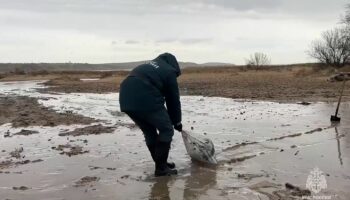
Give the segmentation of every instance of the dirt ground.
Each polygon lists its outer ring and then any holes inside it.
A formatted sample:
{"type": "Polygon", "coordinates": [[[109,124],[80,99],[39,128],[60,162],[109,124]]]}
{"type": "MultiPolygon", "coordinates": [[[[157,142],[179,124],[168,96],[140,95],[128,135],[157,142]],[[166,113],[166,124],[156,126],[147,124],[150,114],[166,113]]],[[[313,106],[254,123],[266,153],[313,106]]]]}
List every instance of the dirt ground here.
{"type": "MultiPolygon", "coordinates": [[[[1,97],[0,95],[0,125],[7,123],[12,123],[13,128],[14,127],[43,126],[55,126],[63,124],[65,125],[76,124],[89,124],[97,120],[87,117],[70,113],[58,113],[55,111],[39,104],[36,98],[27,97],[23,96],[9,96],[1,97]]],[[[22,132],[17,134],[23,134],[22,132]]]]}
{"type": "MultiPolygon", "coordinates": [[[[189,73],[185,73],[180,79],[180,84],[183,94],[210,96],[215,96],[226,97],[236,99],[244,99],[263,100],[289,102],[308,101],[335,101],[338,97],[341,83],[332,83],[327,81],[329,72],[323,71],[314,72],[310,69],[296,69],[282,70],[264,70],[258,71],[252,70],[244,71],[224,70],[199,72],[195,71],[189,73]]],[[[349,99],[350,95],[350,87],[347,87],[344,93],[344,98],[349,99]]]]}
{"type": "Polygon", "coordinates": [[[90,135],[90,134],[97,135],[103,133],[111,133],[117,128],[115,127],[107,127],[100,124],[96,125],[94,125],[82,128],[78,128],[73,131],[67,132],[63,132],[58,135],[61,136],[73,136],[90,135]]]}
{"type": "MultiPolygon", "coordinates": [[[[188,68],[183,70],[183,74],[179,78],[179,84],[182,95],[196,95],[226,97],[236,99],[247,99],[277,101],[287,102],[308,101],[336,101],[338,97],[341,83],[328,81],[329,77],[336,72],[333,70],[308,67],[288,67],[280,68],[276,67],[268,69],[257,70],[231,67],[232,68],[188,68]]],[[[35,79],[50,80],[44,84],[52,87],[43,89],[42,92],[86,93],[101,93],[118,92],[120,84],[129,72],[121,71],[123,72],[111,72],[108,74],[100,74],[100,72],[93,72],[50,74],[39,76],[12,75],[4,78],[0,81],[23,80],[31,80],[35,79]],[[94,78],[83,82],[81,78],[94,78]]],[[[350,87],[346,86],[344,93],[344,100],[350,100],[350,87]]],[[[346,68],[342,71],[347,71],[350,69],[346,68]]]]}

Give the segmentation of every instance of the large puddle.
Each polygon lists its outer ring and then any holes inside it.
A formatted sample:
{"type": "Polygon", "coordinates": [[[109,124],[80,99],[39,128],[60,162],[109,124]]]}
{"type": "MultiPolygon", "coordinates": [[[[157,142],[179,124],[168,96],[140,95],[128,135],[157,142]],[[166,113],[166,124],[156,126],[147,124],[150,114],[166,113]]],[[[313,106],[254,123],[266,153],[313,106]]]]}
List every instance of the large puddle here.
{"type": "MultiPolygon", "coordinates": [[[[33,161],[39,159],[43,161],[16,165],[0,171],[0,199],[131,199],[273,199],[279,197],[287,182],[305,189],[309,173],[318,166],[327,182],[327,186],[318,195],[339,199],[350,199],[350,161],[350,102],[343,103],[340,108],[341,124],[330,124],[330,115],[334,114],[335,104],[323,103],[314,103],[310,105],[291,104],[242,100],[240,101],[224,98],[193,96],[182,96],[182,100],[184,129],[204,135],[213,140],[216,148],[219,165],[215,167],[203,166],[197,163],[193,163],[187,155],[180,133],[175,134],[169,159],[177,164],[179,175],[175,177],[153,178],[153,163],[144,143],[141,131],[132,127],[120,126],[112,133],[78,136],[59,136],[60,133],[88,126],[84,125],[45,127],[35,126],[24,129],[38,131],[39,134],[24,136],[2,137],[19,132],[22,128],[14,128],[9,124],[0,125],[0,162],[7,159],[10,151],[23,147],[23,158],[16,159],[20,161],[27,160],[33,161]],[[56,147],[67,144],[82,146],[87,153],[71,156],[60,154],[56,147]],[[77,182],[88,175],[93,181],[77,186],[77,182]],[[15,187],[27,186],[22,190],[15,187]]],[[[37,82],[0,82],[0,95],[21,95],[39,98],[40,103],[59,112],[71,112],[102,120],[101,124],[108,126],[121,123],[128,124],[132,123],[129,118],[119,111],[118,94],[114,93],[106,94],[66,94],[58,93],[44,94],[36,92],[35,88],[43,87],[37,82]]]]}

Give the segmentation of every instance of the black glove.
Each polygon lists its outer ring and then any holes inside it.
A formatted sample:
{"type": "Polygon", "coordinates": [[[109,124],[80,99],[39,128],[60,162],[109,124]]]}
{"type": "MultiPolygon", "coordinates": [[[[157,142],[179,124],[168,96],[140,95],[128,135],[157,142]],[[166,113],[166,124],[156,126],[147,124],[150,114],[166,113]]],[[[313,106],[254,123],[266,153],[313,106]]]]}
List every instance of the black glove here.
{"type": "Polygon", "coordinates": [[[180,132],[182,131],[182,123],[180,122],[178,123],[175,125],[174,124],[174,129],[180,132]]]}

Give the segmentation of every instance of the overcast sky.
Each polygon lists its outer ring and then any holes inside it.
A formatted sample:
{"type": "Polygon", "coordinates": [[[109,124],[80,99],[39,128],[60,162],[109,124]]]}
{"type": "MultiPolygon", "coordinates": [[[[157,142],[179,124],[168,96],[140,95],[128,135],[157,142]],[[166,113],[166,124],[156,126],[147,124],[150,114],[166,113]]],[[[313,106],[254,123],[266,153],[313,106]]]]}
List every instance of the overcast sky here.
{"type": "Polygon", "coordinates": [[[273,64],[281,64],[307,62],[314,61],[305,54],[311,41],[319,37],[323,31],[336,26],[348,0],[174,0],[0,0],[0,62],[74,62],[101,63],[134,61],[151,59],[163,52],[172,52],[180,61],[189,61],[201,63],[208,62],[228,62],[238,64],[244,64],[245,59],[253,52],[264,52],[270,56],[273,64]]]}

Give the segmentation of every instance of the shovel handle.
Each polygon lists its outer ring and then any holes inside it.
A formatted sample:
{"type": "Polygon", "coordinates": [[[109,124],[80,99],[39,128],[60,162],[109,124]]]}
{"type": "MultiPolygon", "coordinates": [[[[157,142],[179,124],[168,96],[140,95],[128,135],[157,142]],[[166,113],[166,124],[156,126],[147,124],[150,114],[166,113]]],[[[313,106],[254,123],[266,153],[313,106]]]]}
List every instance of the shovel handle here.
{"type": "Polygon", "coordinates": [[[339,109],[342,97],[343,93],[345,87],[346,79],[343,80],[342,88],[340,94],[340,95],[337,106],[335,114],[335,116],[337,116],[339,109]]]}

